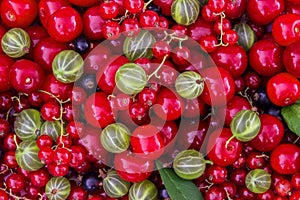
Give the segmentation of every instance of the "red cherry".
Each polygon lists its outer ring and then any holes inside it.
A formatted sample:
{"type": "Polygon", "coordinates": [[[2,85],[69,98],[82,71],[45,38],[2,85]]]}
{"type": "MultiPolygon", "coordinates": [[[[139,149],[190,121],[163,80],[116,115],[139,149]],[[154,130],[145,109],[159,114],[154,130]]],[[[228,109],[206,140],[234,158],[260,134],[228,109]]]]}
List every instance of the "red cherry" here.
{"type": "Polygon", "coordinates": [[[209,181],[215,184],[220,184],[224,182],[226,180],[227,176],[227,169],[225,167],[216,165],[213,165],[209,167],[206,171],[208,177],[208,181],[209,181]]]}
{"type": "Polygon", "coordinates": [[[174,120],[180,117],[182,112],[183,102],[182,100],[176,93],[169,89],[164,87],[160,89],[157,95],[157,98],[156,103],[153,107],[155,114],[162,119],[165,120],[169,121],[170,120],[174,120]]]}
{"type": "Polygon", "coordinates": [[[287,46],[295,42],[300,40],[300,30],[299,32],[300,26],[300,15],[294,14],[285,14],[278,17],[277,17],[273,23],[272,28],[272,34],[275,40],[278,44],[283,46],[287,46]]]}
{"type": "Polygon", "coordinates": [[[242,151],[242,144],[239,140],[234,139],[229,142],[227,146],[226,147],[226,143],[228,140],[232,135],[231,131],[227,128],[223,128],[222,130],[219,129],[214,131],[210,136],[208,141],[207,148],[208,156],[211,161],[215,164],[222,166],[227,166],[233,164],[233,163],[239,156],[239,155],[242,151]]]}
{"type": "Polygon", "coordinates": [[[86,37],[90,39],[95,40],[103,39],[104,37],[102,33],[102,28],[106,21],[106,20],[102,18],[100,12],[99,13],[99,8],[98,6],[94,6],[87,9],[83,16],[82,20],[83,22],[83,32],[86,37]]]}
{"type": "Polygon", "coordinates": [[[260,75],[263,76],[272,76],[282,71],[283,71],[284,65],[283,67],[282,57],[283,49],[273,41],[269,40],[261,40],[257,42],[251,47],[251,48],[249,52],[249,63],[254,70],[260,75]]]}
{"type": "Polygon", "coordinates": [[[269,79],[267,83],[267,94],[272,103],[278,106],[285,106],[290,105],[294,103],[299,99],[300,95],[300,83],[297,78],[292,75],[288,73],[283,72],[276,75],[269,79]]]}
{"type": "Polygon", "coordinates": [[[38,13],[38,10],[37,1],[33,0],[3,0],[1,3],[1,8],[0,12],[1,14],[1,18],[5,25],[12,28],[16,27],[23,28],[28,27],[33,22],[36,17],[38,13]]]}
{"type": "Polygon", "coordinates": [[[152,125],[146,125],[144,126],[140,126],[135,129],[132,133],[130,141],[133,153],[135,153],[137,156],[142,157],[148,160],[154,160],[161,156],[163,153],[164,147],[164,143],[161,137],[160,136],[159,129],[152,125]]]}
{"type": "Polygon", "coordinates": [[[44,72],[40,66],[36,63],[32,61],[26,59],[23,59],[16,61],[11,67],[9,74],[9,78],[10,82],[14,88],[20,92],[22,92],[29,93],[37,90],[41,88],[44,78],[44,72]]]}
{"type": "Polygon", "coordinates": [[[257,150],[264,152],[270,151],[274,149],[281,141],[284,135],[284,128],[282,122],[277,118],[271,115],[267,114],[261,114],[259,116],[261,123],[261,128],[258,134],[254,139],[250,141],[250,145],[257,150]]]}
{"type": "Polygon", "coordinates": [[[71,6],[70,2],[67,0],[40,0],[38,4],[38,8],[39,18],[43,26],[43,27],[47,28],[48,21],[51,15],[60,8],[62,7],[66,7],[71,6]]]}
{"type": "Polygon", "coordinates": [[[286,48],[283,53],[283,61],[285,69],[291,74],[292,74],[298,78],[300,77],[300,63],[298,62],[300,58],[300,41],[292,44],[287,47],[286,48]]]}
{"type": "Polygon", "coordinates": [[[24,176],[14,173],[11,173],[13,174],[10,174],[7,178],[5,182],[8,189],[12,191],[14,193],[18,193],[22,191],[25,187],[25,180],[24,176]]]}
{"type": "Polygon", "coordinates": [[[1,53],[0,56],[0,83],[1,87],[0,88],[0,92],[5,92],[12,88],[10,81],[9,80],[9,73],[10,69],[14,62],[14,59],[11,58],[5,54],[1,53]]]}
{"type": "Polygon", "coordinates": [[[49,21],[48,19],[47,29],[50,36],[57,41],[62,42],[68,42],[73,40],[80,35],[83,29],[83,23],[81,18],[79,14],[76,10],[71,7],[62,7],[50,16],[49,21]]]}
{"type": "Polygon", "coordinates": [[[213,104],[215,106],[227,104],[233,97],[235,92],[235,84],[233,79],[230,73],[226,70],[220,67],[209,67],[211,68],[204,69],[201,73],[202,76],[205,80],[205,84],[204,89],[201,95],[201,97],[204,101],[206,104],[211,105],[213,104]]]}
{"type": "Polygon", "coordinates": [[[225,10],[225,14],[226,18],[231,19],[239,18],[245,11],[247,6],[247,0],[236,0],[234,1],[227,1],[227,4],[225,10]]]}
{"type": "Polygon", "coordinates": [[[268,24],[274,20],[277,16],[279,16],[284,9],[284,0],[268,0],[264,1],[256,0],[248,0],[247,5],[247,13],[250,19],[255,23],[260,25],[264,25],[268,24]]]}
{"type": "Polygon", "coordinates": [[[272,167],[277,173],[284,174],[293,174],[299,171],[300,169],[300,149],[297,145],[291,144],[282,144],[278,146],[271,152],[270,159],[270,163],[272,167]]]}
{"type": "Polygon", "coordinates": [[[75,186],[71,188],[71,191],[68,197],[70,199],[82,200],[86,200],[88,196],[88,192],[85,190],[84,189],[82,186],[75,186]]]}
{"type": "Polygon", "coordinates": [[[146,179],[151,175],[154,165],[153,161],[147,160],[131,153],[126,151],[115,155],[114,161],[115,167],[115,168],[122,179],[132,182],[138,182],[142,181],[146,179]]]}

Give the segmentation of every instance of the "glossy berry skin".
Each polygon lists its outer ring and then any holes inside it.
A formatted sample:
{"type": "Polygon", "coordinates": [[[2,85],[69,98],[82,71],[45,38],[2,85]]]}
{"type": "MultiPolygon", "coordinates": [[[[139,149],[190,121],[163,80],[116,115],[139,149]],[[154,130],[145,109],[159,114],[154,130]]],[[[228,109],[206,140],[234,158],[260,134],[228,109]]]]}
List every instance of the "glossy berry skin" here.
{"type": "Polygon", "coordinates": [[[235,1],[227,1],[227,4],[225,8],[225,12],[226,18],[230,19],[234,19],[239,17],[245,12],[247,5],[247,1],[245,0],[237,0],[235,1]]]}
{"type": "Polygon", "coordinates": [[[154,160],[161,156],[163,153],[164,147],[164,143],[160,135],[159,131],[155,126],[151,125],[147,125],[143,126],[140,126],[135,129],[132,133],[130,141],[131,146],[133,153],[134,153],[140,157],[143,157],[148,160],[154,160]]]}
{"type": "Polygon", "coordinates": [[[292,74],[298,78],[300,77],[300,65],[299,61],[300,57],[300,41],[292,44],[285,48],[284,52],[283,53],[283,60],[285,68],[290,74],[292,74]]]}
{"type": "Polygon", "coordinates": [[[156,12],[148,10],[144,12],[139,15],[139,22],[141,26],[141,27],[146,28],[157,27],[158,25],[159,20],[159,16],[156,12]]]}
{"type": "Polygon", "coordinates": [[[105,2],[100,5],[100,13],[101,17],[103,17],[105,19],[111,19],[117,16],[118,14],[118,7],[119,7],[117,3],[113,1],[109,2],[105,2]]]}
{"type": "Polygon", "coordinates": [[[272,103],[278,106],[285,106],[290,105],[294,103],[299,99],[300,95],[300,84],[299,80],[291,74],[283,72],[276,75],[271,78],[267,83],[267,94],[272,103]]]}
{"type": "Polygon", "coordinates": [[[283,71],[284,67],[283,65],[282,58],[283,48],[278,45],[273,41],[269,40],[261,40],[257,42],[251,47],[251,48],[249,52],[249,62],[251,66],[256,72],[262,76],[272,76],[282,71],[283,71]]]}
{"type": "Polygon", "coordinates": [[[87,7],[92,6],[98,2],[97,0],[68,0],[71,4],[82,7],[87,7]]]}
{"type": "Polygon", "coordinates": [[[267,0],[263,1],[257,0],[249,0],[247,4],[247,13],[250,19],[255,23],[260,25],[264,25],[268,24],[274,20],[284,9],[284,0],[267,0]]]}
{"type": "Polygon", "coordinates": [[[50,102],[46,102],[41,108],[41,115],[44,120],[50,121],[54,121],[58,119],[59,119],[60,115],[60,107],[58,103],[53,101],[48,101],[50,102]]]}
{"type": "Polygon", "coordinates": [[[101,92],[96,92],[88,97],[85,103],[84,110],[85,117],[88,123],[96,127],[100,127],[99,126],[103,128],[108,125],[114,122],[114,113],[113,113],[109,102],[105,93],[101,92]]]}
{"type": "Polygon", "coordinates": [[[131,14],[136,14],[141,12],[144,6],[144,1],[142,0],[124,0],[124,6],[128,12],[133,13],[131,14]]]}
{"type": "Polygon", "coordinates": [[[23,92],[28,93],[33,92],[41,88],[43,83],[44,78],[45,80],[45,75],[43,69],[36,63],[30,60],[25,59],[21,59],[14,63],[11,67],[9,74],[9,78],[10,82],[15,89],[20,92],[23,92]]]}
{"type": "Polygon", "coordinates": [[[272,167],[277,173],[284,174],[293,174],[300,171],[300,149],[297,145],[293,144],[282,144],[278,146],[272,151],[272,152],[270,156],[270,163],[272,167]]]}
{"type": "Polygon", "coordinates": [[[277,118],[271,115],[267,114],[260,114],[259,117],[261,122],[261,126],[260,130],[258,134],[254,139],[250,141],[250,144],[253,148],[262,152],[265,152],[273,150],[281,141],[284,135],[284,128],[282,122],[277,118]]]}
{"type": "Polygon", "coordinates": [[[35,171],[30,174],[30,179],[33,186],[40,187],[44,187],[46,185],[50,178],[48,172],[44,169],[40,169],[36,171],[35,171]]]}
{"type": "Polygon", "coordinates": [[[230,45],[228,46],[221,46],[216,49],[211,55],[211,56],[214,61],[216,65],[216,66],[221,67],[227,70],[231,74],[233,78],[236,78],[242,75],[245,71],[247,67],[248,61],[247,55],[245,51],[241,46],[237,45],[230,45]]]}
{"type": "Polygon", "coordinates": [[[208,158],[215,164],[222,166],[227,166],[233,164],[236,159],[237,161],[237,159],[242,151],[242,143],[239,141],[235,139],[231,140],[226,147],[226,143],[228,139],[232,136],[230,129],[226,128],[222,128],[224,129],[218,129],[216,130],[210,135],[207,146],[208,158]]]}
{"type": "Polygon", "coordinates": [[[21,190],[25,188],[25,180],[24,176],[14,173],[10,174],[7,178],[5,182],[8,189],[10,189],[13,193],[17,193],[23,191],[21,190]]]}
{"type": "Polygon", "coordinates": [[[138,182],[142,181],[146,179],[151,175],[154,165],[153,161],[147,160],[131,153],[131,152],[126,151],[115,155],[114,162],[115,168],[120,177],[127,181],[132,182],[138,182]]]}
{"type": "Polygon", "coordinates": [[[70,2],[67,0],[40,0],[38,4],[38,9],[39,19],[43,26],[43,27],[47,28],[48,21],[51,15],[60,8],[63,7],[67,6],[71,6],[70,2]]]}
{"type": "Polygon", "coordinates": [[[49,18],[47,30],[50,36],[57,41],[62,42],[68,42],[73,40],[80,35],[83,29],[83,23],[81,17],[77,11],[71,7],[62,7],[53,14],[49,18]]]}
{"type": "Polygon", "coordinates": [[[292,187],[296,189],[300,189],[300,172],[298,172],[294,174],[293,175],[291,179],[291,183],[292,187]]]}
{"type": "Polygon", "coordinates": [[[174,120],[180,117],[182,112],[183,102],[180,96],[176,95],[176,92],[171,90],[167,88],[161,88],[158,93],[157,96],[156,104],[153,109],[154,109],[155,114],[159,117],[164,120],[174,120]]]}
{"type": "Polygon", "coordinates": [[[104,38],[111,40],[117,39],[119,37],[122,30],[121,31],[121,27],[117,22],[113,21],[108,21],[103,25],[102,30],[102,31],[104,38]]]}
{"type": "Polygon", "coordinates": [[[227,169],[224,167],[216,165],[213,165],[209,167],[206,171],[208,178],[209,181],[215,184],[220,184],[224,182],[226,180],[227,176],[227,169]]]}
{"type": "Polygon", "coordinates": [[[65,43],[58,42],[53,39],[49,37],[43,39],[41,39],[36,46],[33,51],[33,57],[36,62],[46,71],[52,72],[52,61],[53,61],[55,56],[60,52],[68,49],[68,45],[65,43]]]}
{"type": "Polygon", "coordinates": [[[242,110],[246,110],[251,109],[251,106],[249,102],[244,98],[236,95],[231,99],[232,100],[228,102],[225,113],[225,122],[224,122],[226,126],[229,126],[232,120],[237,113],[242,110]]]}
{"type": "Polygon", "coordinates": [[[102,18],[99,12],[99,6],[95,6],[87,9],[82,18],[83,22],[83,32],[86,37],[93,40],[103,39],[102,28],[103,24],[105,24],[106,20],[102,18]]]}
{"type": "Polygon", "coordinates": [[[0,83],[1,87],[0,88],[0,92],[4,92],[9,90],[12,87],[9,80],[9,73],[10,69],[14,62],[14,59],[13,59],[6,55],[2,53],[0,55],[0,83]]]}
{"type": "Polygon", "coordinates": [[[201,97],[204,101],[206,104],[211,105],[217,106],[226,104],[233,98],[235,91],[235,84],[233,79],[230,73],[226,70],[220,67],[212,67],[204,69],[201,73],[202,76],[205,80],[205,84],[204,89],[201,95],[201,97]]]}
{"type": "Polygon", "coordinates": [[[283,46],[287,46],[299,40],[300,40],[300,30],[299,32],[300,26],[300,15],[294,14],[285,14],[276,18],[272,26],[272,35],[274,39],[279,45],[283,46]]]}
{"type": "Polygon", "coordinates": [[[23,28],[27,27],[33,22],[36,17],[38,13],[38,10],[37,1],[33,0],[3,0],[1,3],[1,18],[5,25],[12,28],[17,27],[23,28]]]}

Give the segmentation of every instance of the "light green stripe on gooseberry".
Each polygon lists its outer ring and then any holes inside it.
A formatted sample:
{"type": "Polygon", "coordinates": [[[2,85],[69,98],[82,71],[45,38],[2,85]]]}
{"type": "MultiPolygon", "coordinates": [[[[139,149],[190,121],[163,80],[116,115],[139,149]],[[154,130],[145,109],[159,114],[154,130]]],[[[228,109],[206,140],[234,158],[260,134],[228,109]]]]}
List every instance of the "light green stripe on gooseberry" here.
{"type": "Polygon", "coordinates": [[[252,192],[258,194],[265,193],[271,186],[271,175],[264,170],[262,169],[254,169],[249,172],[246,177],[245,182],[247,189],[248,189],[252,192]]]}
{"type": "Polygon", "coordinates": [[[135,183],[130,187],[129,194],[129,200],[155,200],[157,199],[158,191],[156,187],[152,182],[148,180],[144,180],[144,181],[136,183],[135,183]]]}
{"type": "Polygon", "coordinates": [[[173,19],[179,24],[187,26],[195,22],[197,19],[199,15],[200,9],[200,4],[198,0],[176,0],[172,3],[171,10],[171,14],[173,19]]]}

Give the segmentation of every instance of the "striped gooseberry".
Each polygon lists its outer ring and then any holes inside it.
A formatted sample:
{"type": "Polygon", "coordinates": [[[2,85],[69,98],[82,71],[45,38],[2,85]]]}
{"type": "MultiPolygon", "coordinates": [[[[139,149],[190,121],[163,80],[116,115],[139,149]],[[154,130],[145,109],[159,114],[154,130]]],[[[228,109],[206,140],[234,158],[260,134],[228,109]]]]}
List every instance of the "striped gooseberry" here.
{"type": "Polygon", "coordinates": [[[184,179],[190,180],[195,179],[199,177],[204,173],[206,166],[207,163],[211,163],[210,161],[206,161],[203,156],[200,152],[192,149],[187,149],[189,150],[180,151],[182,152],[178,153],[174,159],[173,163],[173,167],[176,174],[180,177],[184,179]]]}
{"type": "Polygon", "coordinates": [[[144,180],[144,181],[136,183],[135,183],[130,187],[129,194],[129,199],[132,200],[156,200],[158,195],[158,191],[156,187],[152,182],[148,180],[144,180]]]}
{"type": "Polygon", "coordinates": [[[118,123],[114,123],[105,127],[102,132],[100,136],[100,140],[102,145],[108,152],[115,153],[120,153],[128,149],[128,148],[130,144],[130,131],[124,124],[118,123]]]}
{"type": "Polygon", "coordinates": [[[193,24],[197,19],[199,15],[200,9],[200,4],[198,0],[175,0],[172,4],[171,9],[171,13],[172,17],[178,24],[186,26],[193,24]]]}
{"type": "Polygon", "coordinates": [[[19,58],[23,56],[27,53],[29,53],[31,42],[29,34],[27,32],[20,28],[14,28],[7,31],[2,38],[1,42],[1,46],[4,53],[13,58],[19,58]]]}
{"type": "Polygon", "coordinates": [[[22,111],[17,115],[17,116],[14,123],[14,129],[17,136],[22,140],[33,140],[37,138],[40,134],[40,128],[42,123],[40,113],[38,110],[34,109],[26,109],[22,111]]]}
{"type": "Polygon", "coordinates": [[[271,175],[263,169],[253,169],[255,170],[251,170],[246,176],[245,182],[247,189],[248,189],[252,192],[258,194],[265,193],[271,186],[271,175]]]}
{"type": "Polygon", "coordinates": [[[69,196],[71,189],[71,185],[68,179],[64,177],[52,177],[47,183],[45,189],[45,193],[48,199],[51,200],[56,200],[67,199],[68,195],[69,196]]]}
{"type": "Polygon", "coordinates": [[[261,123],[260,119],[258,115],[255,111],[249,110],[240,110],[234,117],[230,124],[230,129],[233,135],[227,142],[234,138],[238,139],[239,141],[246,142],[250,141],[256,137],[260,131],[261,123]]]}
{"type": "Polygon", "coordinates": [[[35,171],[43,167],[44,165],[40,160],[38,157],[39,148],[38,147],[35,140],[24,140],[18,145],[15,154],[16,160],[19,166],[23,169],[27,171],[35,171]]]}
{"type": "Polygon", "coordinates": [[[117,86],[119,90],[126,94],[133,95],[139,93],[146,86],[147,82],[147,78],[146,73],[143,68],[138,65],[134,63],[127,63],[123,65],[117,70],[115,77],[116,86],[117,86]]]}
{"type": "Polygon", "coordinates": [[[124,42],[123,47],[123,51],[126,57],[131,61],[135,61],[136,59],[144,57],[150,59],[152,58],[152,47],[156,41],[154,37],[150,32],[145,30],[141,30],[138,35],[137,35],[134,37],[127,37],[124,42]]]}
{"type": "Polygon", "coordinates": [[[114,198],[118,198],[122,197],[128,193],[130,186],[130,182],[123,180],[118,174],[115,170],[111,170],[113,171],[109,171],[106,176],[103,180],[103,188],[105,192],[109,197],[114,198]]]}
{"type": "Polygon", "coordinates": [[[53,73],[57,80],[58,80],[64,83],[71,83],[76,81],[80,78],[83,73],[83,64],[84,62],[80,54],[73,50],[64,50],[57,54],[54,59],[52,63],[52,67],[53,73]]]}
{"type": "Polygon", "coordinates": [[[192,71],[185,71],[178,76],[175,82],[175,87],[178,94],[182,97],[188,99],[193,99],[199,97],[203,91],[204,87],[204,83],[200,74],[197,73],[192,71]]]}

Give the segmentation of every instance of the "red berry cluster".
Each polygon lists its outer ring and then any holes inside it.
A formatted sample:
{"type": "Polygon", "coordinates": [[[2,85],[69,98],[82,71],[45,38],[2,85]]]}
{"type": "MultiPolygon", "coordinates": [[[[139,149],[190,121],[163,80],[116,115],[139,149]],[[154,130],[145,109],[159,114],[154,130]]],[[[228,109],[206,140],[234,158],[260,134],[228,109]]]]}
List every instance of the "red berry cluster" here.
{"type": "Polygon", "coordinates": [[[57,199],[80,200],[109,200],[178,199],[173,190],[166,186],[167,182],[160,174],[156,166],[160,163],[165,167],[170,167],[176,178],[187,179],[206,200],[241,199],[274,200],[300,200],[300,129],[299,125],[300,115],[300,0],[100,0],[0,0],[0,6],[0,187],[0,199],[35,200],[57,199]],[[194,151],[204,156],[187,155],[183,153],[194,151]],[[29,146],[21,145],[28,141],[33,143],[29,146]],[[66,177],[61,183],[56,178],[66,177]]]}

